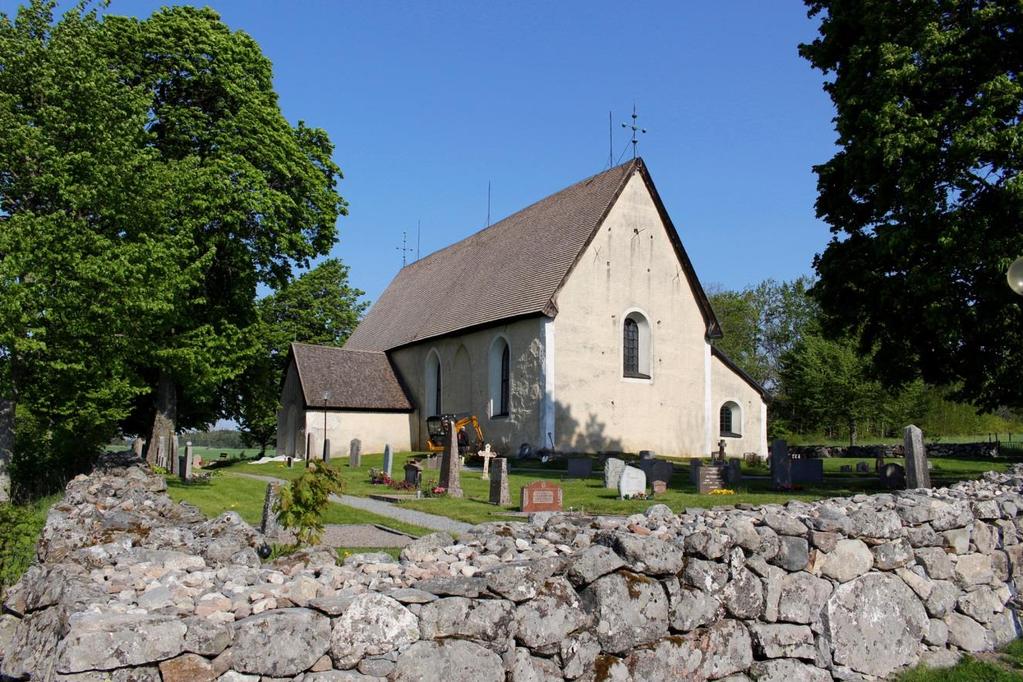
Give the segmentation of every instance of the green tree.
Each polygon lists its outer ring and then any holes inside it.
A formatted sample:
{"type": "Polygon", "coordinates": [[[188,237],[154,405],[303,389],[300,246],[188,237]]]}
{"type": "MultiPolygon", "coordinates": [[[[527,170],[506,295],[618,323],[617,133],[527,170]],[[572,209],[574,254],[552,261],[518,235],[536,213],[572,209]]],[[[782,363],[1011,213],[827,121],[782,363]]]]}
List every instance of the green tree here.
{"type": "Polygon", "coordinates": [[[317,467],[314,462],[302,475],[280,489],[280,494],[274,509],[281,524],[295,533],[297,545],[307,545],[316,544],[321,536],[324,528],[322,517],[330,502],[330,495],[343,492],[344,482],[340,471],[326,466],[317,467]]]}
{"type": "Polygon", "coordinates": [[[1008,264],[1023,251],[1023,139],[1019,125],[1023,114],[1023,4],[1015,0],[928,0],[864,3],[859,0],[807,0],[810,15],[820,17],[819,37],[799,50],[826,78],[824,88],[836,106],[837,152],[831,160],[814,168],[818,176],[817,214],[829,224],[834,238],[815,262],[819,280],[813,291],[823,307],[829,333],[856,333],[862,349],[872,349],[876,374],[894,386],[921,376],[929,383],[957,386],[956,396],[987,408],[1023,405],[1023,343],[1023,304],[1004,282],[1008,264]]]}
{"type": "Polygon", "coordinates": [[[291,342],[341,346],[354,329],[368,305],[359,298],[365,293],[351,287],[348,280],[349,269],[339,259],[327,259],[283,288],[260,300],[258,304],[260,353],[241,376],[233,393],[236,401],[231,416],[237,420],[243,436],[249,444],[258,445],[264,451],[276,432],[281,383],[291,342]]]}
{"type": "MultiPolygon", "coordinates": [[[[5,404],[0,449],[14,448],[12,469],[21,497],[41,492],[91,464],[90,458],[126,415],[132,398],[147,391],[146,383],[130,366],[146,329],[158,322],[197,281],[203,261],[188,236],[152,230],[153,225],[169,222],[179,210],[172,170],[147,143],[148,98],[142,88],[122,82],[106,53],[103,27],[95,13],[73,10],[54,24],[53,3],[37,0],[19,9],[15,17],[0,14],[0,303],[0,397],[5,404]],[[20,429],[15,440],[11,431],[15,422],[20,429]]],[[[4,456],[0,455],[0,498],[6,495],[4,456]]]]}
{"type": "Polygon", "coordinates": [[[199,284],[157,323],[151,326],[136,355],[137,371],[148,379],[152,396],[138,403],[124,430],[149,434],[150,454],[161,438],[170,438],[177,428],[204,426],[225,412],[224,387],[243,372],[259,351],[256,288],[261,284],[277,289],[289,281],[293,266],[305,267],[311,258],[326,253],[336,239],[336,219],[345,212],[345,203],[335,189],[341,173],[331,158],[333,148],[325,132],[299,123],[293,127],[282,115],[273,86],[271,65],[254,40],[243,32],[231,31],[213,10],[172,6],[143,19],[106,16],[104,23],[111,59],[118,65],[120,80],[143,90],[148,98],[147,142],[157,159],[175,170],[173,193],[179,197],[179,210],[169,219],[152,226],[154,235],[187,233],[205,261],[199,284]]]}

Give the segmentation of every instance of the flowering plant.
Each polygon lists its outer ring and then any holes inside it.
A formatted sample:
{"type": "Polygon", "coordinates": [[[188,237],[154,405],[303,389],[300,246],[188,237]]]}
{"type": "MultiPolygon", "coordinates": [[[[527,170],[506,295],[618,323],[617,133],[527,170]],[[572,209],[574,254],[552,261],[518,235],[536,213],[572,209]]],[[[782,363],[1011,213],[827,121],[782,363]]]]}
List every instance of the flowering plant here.
{"type": "Polygon", "coordinates": [[[710,495],[734,495],[736,492],[730,489],[718,488],[720,489],[715,489],[709,492],[710,495]]]}

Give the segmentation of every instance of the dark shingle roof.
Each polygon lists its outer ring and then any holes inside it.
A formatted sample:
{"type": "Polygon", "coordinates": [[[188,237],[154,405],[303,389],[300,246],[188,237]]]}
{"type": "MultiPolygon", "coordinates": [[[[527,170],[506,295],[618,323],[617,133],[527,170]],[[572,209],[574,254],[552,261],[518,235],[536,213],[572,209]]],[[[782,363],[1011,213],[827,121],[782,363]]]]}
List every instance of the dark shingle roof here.
{"type": "Polygon", "coordinates": [[[555,296],[633,173],[640,171],[652,194],[707,321],[709,336],[719,335],[718,326],[701,287],[641,159],[637,159],[581,181],[534,204],[469,237],[403,268],[382,294],[345,344],[348,349],[386,351],[423,340],[511,319],[535,315],[556,315],[555,296]]]}
{"type": "Polygon", "coordinates": [[[384,352],[354,350],[335,347],[292,343],[290,353],[296,365],[302,390],[307,407],[313,409],[324,406],[324,392],[330,392],[326,407],[339,409],[411,411],[412,405],[389,360],[384,352]]]}

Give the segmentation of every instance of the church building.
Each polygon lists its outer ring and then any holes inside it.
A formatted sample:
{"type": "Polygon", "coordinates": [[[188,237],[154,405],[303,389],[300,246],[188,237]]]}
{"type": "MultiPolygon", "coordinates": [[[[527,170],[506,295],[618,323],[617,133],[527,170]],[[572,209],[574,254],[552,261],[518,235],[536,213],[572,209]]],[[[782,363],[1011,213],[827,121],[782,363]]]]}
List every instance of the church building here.
{"type": "Polygon", "coordinates": [[[723,332],[642,159],[638,158],[570,186],[458,242],[402,268],[341,349],[294,344],[283,385],[277,453],[303,456],[307,447],[321,448],[325,432],[335,454],[346,454],[351,438],[361,439],[363,452],[380,452],[387,443],[397,450],[426,448],[428,416],[445,413],[477,415],[487,441],[498,451],[513,455],[523,444],[565,452],[653,452],[662,457],[708,456],[722,438],[730,457],[752,452],[767,456],[765,390],[711,344],[723,332]]]}

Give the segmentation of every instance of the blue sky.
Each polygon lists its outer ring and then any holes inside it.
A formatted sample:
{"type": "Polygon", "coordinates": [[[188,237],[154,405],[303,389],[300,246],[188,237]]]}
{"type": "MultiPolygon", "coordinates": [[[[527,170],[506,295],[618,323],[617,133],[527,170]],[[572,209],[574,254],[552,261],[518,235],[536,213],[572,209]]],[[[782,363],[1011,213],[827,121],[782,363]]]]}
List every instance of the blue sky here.
{"type": "MultiPolygon", "coordinates": [[[[340,240],[332,251],[351,267],[351,281],[375,299],[400,267],[402,230],[415,249],[417,219],[422,222],[421,253],[425,255],[478,230],[486,224],[488,180],[492,185],[492,217],[496,220],[608,166],[608,111],[613,111],[615,160],[628,158],[627,133],[620,126],[636,103],[645,134],[639,147],[704,285],[740,288],[766,278],[787,279],[811,272],[813,256],[827,244],[828,229],[814,217],[815,178],[810,167],[833,154],[832,106],[821,88],[821,76],[797,55],[797,44],[815,37],[816,26],[798,0],[703,2],[367,2],[210,0],[227,24],[254,37],[274,64],[276,85],[285,116],[327,129],[345,176],[340,191],[350,203],[350,215],[339,220],[340,240]]],[[[145,16],[165,2],[113,0],[108,12],[145,16]]]]}

